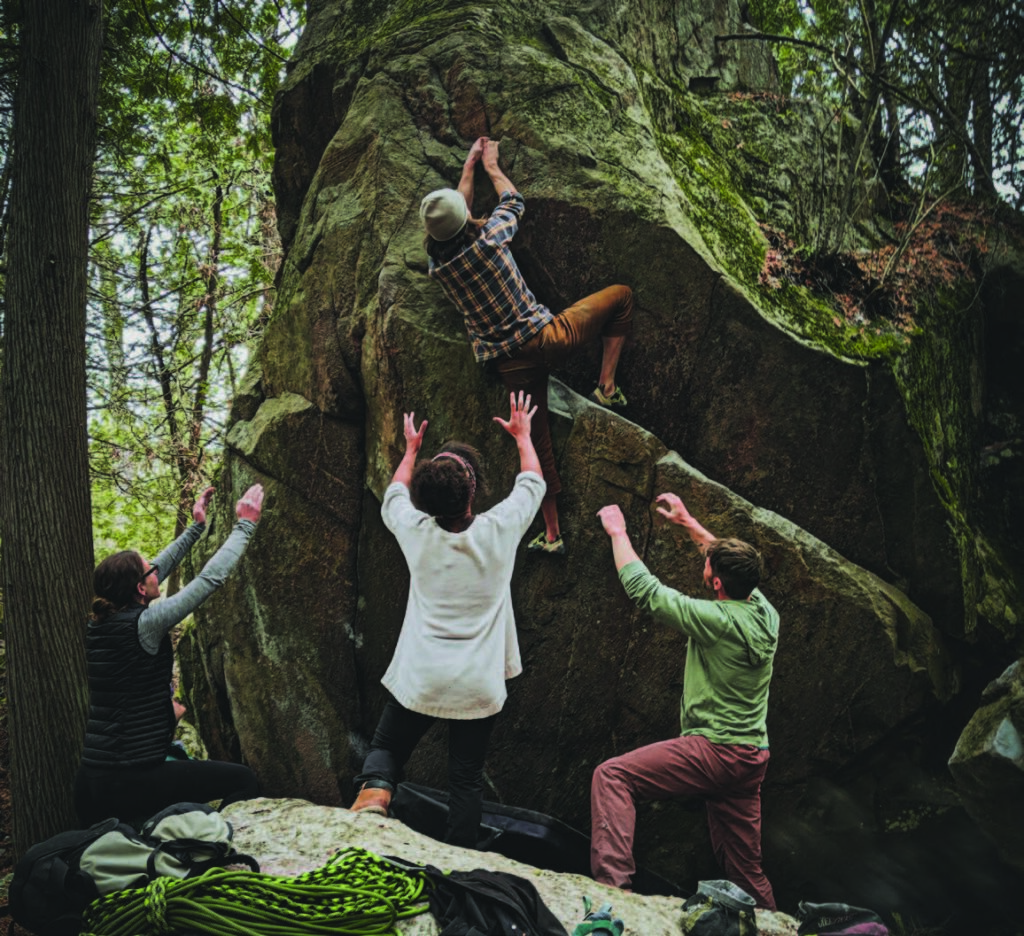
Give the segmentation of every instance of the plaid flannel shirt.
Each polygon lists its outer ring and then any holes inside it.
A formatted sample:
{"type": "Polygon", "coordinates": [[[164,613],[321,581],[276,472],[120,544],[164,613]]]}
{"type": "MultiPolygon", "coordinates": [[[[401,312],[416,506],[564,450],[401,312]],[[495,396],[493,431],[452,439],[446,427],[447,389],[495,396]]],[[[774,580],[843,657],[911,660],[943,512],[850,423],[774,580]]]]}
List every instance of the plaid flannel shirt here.
{"type": "Polygon", "coordinates": [[[507,355],[528,341],[554,318],[553,312],[537,301],[526,284],[511,253],[511,241],[517,231],[519,219],[525,210],[525,201],[519,193],[506,191],[501,194],[498,204],[471,246],[448,262],[438,265],[431,258],[428,268],[429,275],[437,280],[446,294],[462,312],[476,361],[480,362],[507,355]]]}

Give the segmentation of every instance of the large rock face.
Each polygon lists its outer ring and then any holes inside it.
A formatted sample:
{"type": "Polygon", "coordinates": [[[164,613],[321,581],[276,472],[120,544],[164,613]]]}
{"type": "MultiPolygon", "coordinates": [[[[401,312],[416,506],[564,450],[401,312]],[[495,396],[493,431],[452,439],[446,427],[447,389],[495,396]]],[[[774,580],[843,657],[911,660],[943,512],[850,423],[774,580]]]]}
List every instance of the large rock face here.
{"type": "MultiPolygon", "coordinates": [[[[738,2],[500,3],[315,1],[275,114],[280,228],[287,249],[274,315],[245,392],[234,403],[222,491],[266,484],[265,518],[237,573],[201,611],[181,650],[191,705],[212,756],[242,756],[258,771],[266,793],[343,804],[384,700],[380,682],[404,614],[407,573],[397,546],[380,522],[379,500],[401,453],[403,410],[430,419],[428,447],[455,436],[477,444],[489,463],[492,503],[508,491],[516,467],[514,448],[490,419],[508,406],[497,379],[474,363],[458,314],[429,279],[416,207],[425,191],[457,182],[466,148],[481,133],[502,140],[502,164],[528,201],[515,253],[537,295],[556,309],[611,282],[629,282],[637,298],[636,330],[619,369],[634,423],[584,402],[572,389],[553,382],[553,430],[565,488],[560,504],[570,554],[566,560],[521,556],[512,585],[526,673],[514,682],[488,758],[489,797],[535,808],[587,827],[589,775],[601,758],[676,733],[684,645],[633,609],[621,591],[595,511],[609,501],[623,505],[638,550],[667,582],[690,591],[701,588],[700,557],[657,522],[650,503],[658,491],[676,490],[711,531],[750,539],[764,552],[769,574],[764,589],[783,617],[769,719],[773,758],[765,791],[768,870],[792,866],[781,829],[814,778],[839,771],[956,690],[957,676],[941,635],[972,630],[984,588],[977,573],[984,539],[964,558],[966,520],[950,523],[951,487],[933,484],[959,434],[947,428],[925,446],[919,428],[929,417],[906,405],[908,387],[922,387],[920,360],[933,353],[889,334],[870,340],[833,322],[828,308],[793,286],[781,296],[756,286],[766,245],[745,199],[767,157],[753,128],[769,119],[755,105],[698,97],[686,90],[773,91],[772,60],[758,43],[715,44],[714,35],[743,29],[738,2]],[[739,146],[735,128],[749,127],[750,146],[739,146]]],[[[686,883],[714,875],[701,814],[676,803],[641,815],[638,857],[686,883]]],[[[444,738],[431,734],[408,768],[415,780],[444,786],[444,738]]],[[[597,348],[562,375],[579,391],[592,389],[597,348]]],[[[477,182],[476,214],[486,213],[495,200],[483,175],[477,182]]],[[[1012,589],[992,606],[995,619],[1012,603],[1012,589]]],[[[231,518],[222,511],[210,532],[216,541],[231,518]]],[[[968,403],[947,418],[959,427],[968,403]]]]}

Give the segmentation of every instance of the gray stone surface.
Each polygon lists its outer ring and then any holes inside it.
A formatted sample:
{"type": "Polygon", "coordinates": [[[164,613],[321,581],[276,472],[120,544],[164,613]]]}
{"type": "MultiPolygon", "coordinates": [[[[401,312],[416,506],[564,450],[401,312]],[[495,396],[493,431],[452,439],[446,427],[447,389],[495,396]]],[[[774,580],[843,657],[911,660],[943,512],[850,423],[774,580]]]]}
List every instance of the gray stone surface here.
{"type": "MultiPolygon", "coordinates": [[[[470,870],[481,868],[514,874],[529,880],[570,934],[582,917],[582,895],[587,894],[599,905],[608,901],[626,924],[625,933],[640,936],[680,936],[680,899],[629,894],[578,875],[559,874],[529,866],[494,853],[476,851],[445,845],[411,830],[395,819],[316,805],[299,800],[262,800],[234,804],[224,812],[234,828],[237,850],[258,858],[262,872],[292,876],[322,866],[339,848],[351,846],[364,848],[378,855],[393,855],[418,864],[430,864],[443,870],[470,870]]],[[[796,922],[786,914],[758,910],[758,925],[761,936],[796,936],[796,922]]],[[[400,923],[399,931],[407,936],[435,936],[440,929],[429,913],[400,923]]]]}

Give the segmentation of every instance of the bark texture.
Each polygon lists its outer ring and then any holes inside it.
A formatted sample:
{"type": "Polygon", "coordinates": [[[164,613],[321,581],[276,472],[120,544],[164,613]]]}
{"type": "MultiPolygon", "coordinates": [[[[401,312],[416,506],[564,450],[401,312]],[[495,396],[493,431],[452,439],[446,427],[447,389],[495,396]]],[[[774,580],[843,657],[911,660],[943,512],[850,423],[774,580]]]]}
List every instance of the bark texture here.
{"type": "Polygon", "coordinates": [[[92,546],[86,422],[85,317],[89,190],[95,151],[96,107],[102,34],[102,4],[97,0],[70,0],[56,4],[24,4],[21,28],[21,63],[16,104],[11,220],[0,390],[0,439],[3,475],[0,490],[13,813],[13,835],[16,852],[74,824],[71,790],[85,728],[86,692],[83,613],[91,597],[92,546]]]}

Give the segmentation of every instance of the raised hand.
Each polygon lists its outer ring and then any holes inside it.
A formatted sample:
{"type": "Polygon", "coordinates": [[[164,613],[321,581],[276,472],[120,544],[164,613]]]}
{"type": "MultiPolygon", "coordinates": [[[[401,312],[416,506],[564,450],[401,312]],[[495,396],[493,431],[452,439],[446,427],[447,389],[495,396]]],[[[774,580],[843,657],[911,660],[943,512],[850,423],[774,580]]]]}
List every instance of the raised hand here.
{"type": "Polygon", "coordinates": [[[211,486],[204,490],[193,506],[192,511],[194,523],[201,524],[205,523],[206,516],[210,501],[216,489],[211,486]]]}
{"type": "Polygon", "coordinates": [[[671,522],[684,527],[693,542],[703,550],[710,546],[715,540],[715,536],[701,525],[692,515],[678,496],[672,493],[662,493],[656,498],[656,502],[666,506],[656,506],[657,511],[671,522]]]}
{"type": "Polygon", "coordinates": [[[532,419],[537,410],[536,406],[530,408],[531,402],[531,396],[523,391],[519,391],[518,401],[515,392],[510,393],[510,417],[507,421],[498,416],[492,417],[498,424],[517,440],[530,438],[532,419]]]}
{"type": "Polygon", "coordinates": [[[406,442],[406,448],[407,452],[417,453],[421,447],[426,429],[428,425],[428,421],[424,419],[421,424],[418,430],[415,428],[414,412],[404,414],[404,435],[406,442]]]}
{"type": "Polygon", "coordinates": [[[264,495],[264,490],[262,484],[253,484],[243,495],[236,505],[236,515],[239,520],[249,520],[255,523],[260,520],[264,495]]]}
{"type": "Polygon", "coordinates": [[[465,164],[469,166],[474,166],[481,158],[483,154],[485,146],[489,141],[487,137],[479,137],[473,144],[465,160],[465,164]]]}
{"type": "Polygon", "coordinates": [[[622,534],[626,532],[626,524],[625,519],[620,507],[616,504],[607,505],[598,511],[597,515],[600,519],[605,532],[610,536],[614,536],[618,534],[622,534]]]}
{"type": "Polygon", "coordinates": [[[691,525],[694,519],[679,496],[673,493],[661,493],[656,499],[656,503],[666,505],[656,507],[657,512],[672,522],[684,526],[691,525]]]}
{"type": "Polygon", "coordinates": [[[488,139],[485,139],[482,152],[482,162],[486,171],[490,172],[498,169],[499,153],[499,145],[500,141],[488,139]]]}

